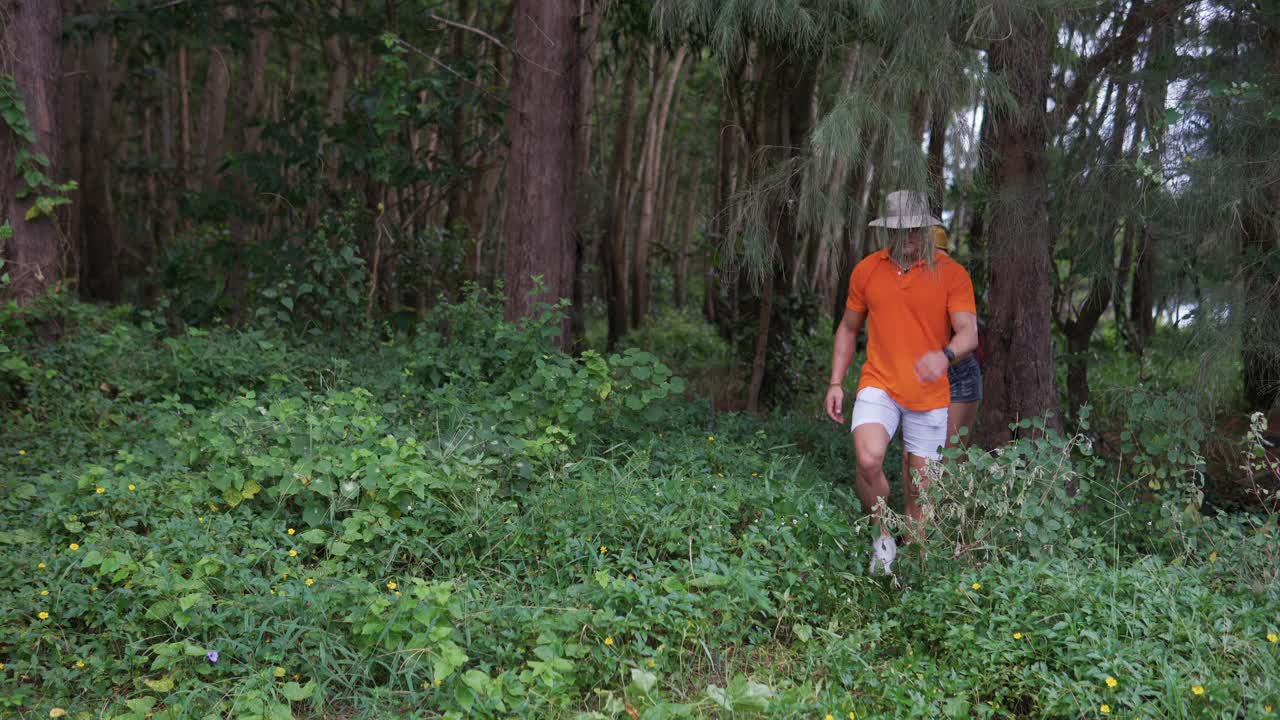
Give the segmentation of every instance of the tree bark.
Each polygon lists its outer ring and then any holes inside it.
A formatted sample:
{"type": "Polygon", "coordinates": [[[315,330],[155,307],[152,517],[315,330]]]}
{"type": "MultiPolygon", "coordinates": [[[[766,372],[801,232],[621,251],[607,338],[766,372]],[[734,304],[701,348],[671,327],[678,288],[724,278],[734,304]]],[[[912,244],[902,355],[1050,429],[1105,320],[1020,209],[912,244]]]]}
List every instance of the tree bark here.
{"type": "Polygon", "coordinates": [[[1016,436],[1009,424],[1055,412],[1055,417],[1046,421],[1049,427],[1061,427],[1056,412],[1058,401],[1053,358],[1050,312],[1052,296],[1046,174],[1046,104],[1051,63],[1051,36],[1044,17],[1030,13],[1009,18],[1010,34],[991,43],[988,57],[990,72],[1005,79],[1015,104],[1011,111],[999,111],[992,115],[992,201],[989,207],[988,239],[991,259],[990,298],[991,313],[985,336],[984,405],[978,424],[978,441],[989,449],[1016,436]]]}
{"type": "MultiPolygon", "coordinates": [[[[59,2],[20,2],[16,0],[0,0],[0,9],[6,24],[0,31],[0,58],[4,73],[12,76],[26,108],[26,115],[36,139],[30,151],[43,154],[49,161],[46,174],[61,167],[61,129],[58,123],[58,98],[62,75],[62,10],[59,2]]],[[[9,285],[0,290],[0,298],[26,305],[62,283],[64,269],[62,237],[54,217],[44,215],[28,221],[25,217],[34,198],[18,199],[17,194],[21,186],[13,171],[17,150],[28,145],[4,125],[0,124],[0,212],[0,224],[8,220],[13,234],[3,246],[4,272],[10,276],[9,285]]]]}
{"type": "MultiPolygon", "coordinates": [[[[576,206],[576,129],[578,80],[572,68],[578,57],[578,16],[576,0],[515,0],[515,59],[508,119],[511,141],[508,168],[508,203],[505,222],[506,248],[506,319],[513,320],[533,315],[539,302],[554,304],[572,295],[575,263],[574,242],[576,206]],[[541,275],[543,287],[535,292],[534,275],[541,275]]],[[[571,335],[567,317],[562,323],[558,344],[566,352],[571,335]]]]}

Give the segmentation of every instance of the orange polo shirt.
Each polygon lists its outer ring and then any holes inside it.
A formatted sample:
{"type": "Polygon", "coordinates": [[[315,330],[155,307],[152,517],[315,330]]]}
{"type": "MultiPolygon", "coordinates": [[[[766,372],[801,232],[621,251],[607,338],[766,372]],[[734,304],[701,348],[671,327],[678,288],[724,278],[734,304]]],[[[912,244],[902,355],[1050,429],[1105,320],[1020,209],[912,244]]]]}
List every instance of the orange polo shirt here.
{"type": "Polygon", "coordinates": [[[858,390],[872,386],[884,390],[902,407],[916,412],[949,407],[950,391],[946,375],[931,383],[921,383],[915,372],[915,362],[926,353],[942,349],[953,335],[949,314],[957,312],[977,312],[972,283],[967,271],[944,252],[934,251],[932,271],[923,260],[904,272],[892,258],[886,248],[864,258],[852,271],[846,305],[848,309],[866,314],[867,340],[867,359],[862,368],[858,390]]]}

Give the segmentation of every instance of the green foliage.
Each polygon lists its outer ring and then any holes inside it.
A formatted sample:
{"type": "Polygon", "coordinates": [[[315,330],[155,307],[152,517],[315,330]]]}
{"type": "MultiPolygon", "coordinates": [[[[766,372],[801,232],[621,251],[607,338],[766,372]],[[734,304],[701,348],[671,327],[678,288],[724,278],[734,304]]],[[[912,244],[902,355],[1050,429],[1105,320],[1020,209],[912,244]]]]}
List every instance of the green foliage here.
{"type": "MultiPolygon", "coordinates": [[[[194,330],[173,338],[128,313],[66,303],[51,308],[66,330],[59,345],[35,344],[4,314],[6,346],[30,368],[0,441],[0,708],[13,715],[127,718],[374,716],[480,718],[769,717],[1054,717],[1092,715],[1106,702],[1116,715],[1249,717],[1280,701],[1280,652],[1272,516],[1207,516],[1182,526],[1192,543],[1137,542],[1147,519],[1131,507],[1161,498],[1128,497],[1081,438],[1025,437],[992,456],[976,452],[935,479],[937,528],[924,558],[905,548],[897,569],[911,590],[900,594],[864,574],[870,529],[849,492],[848,432],[791,415],[768,421],[723,414],[709,431],[706,405],[671,400],[684,389],[658,359],[642,350],[571,358],[548,349],[559,320],[553,309],[522,325],[505,323],[497,299],[477,291],[458,303],[441,303],[412,336],[365,344],[335,359],[330,345],[283,341],[260,330],[194,330]],[[1059,491],[1073,478],[1076,496],[1059,491]]],[[[1136,440],[1171,482],[1192,482],[1197,458],[1168,451],[1188,430],[1168,418],[1154,437],[1136,440]]],[[[1174,411],[1154,401],[1133,415],[1145,422],[1174,411]]]]}

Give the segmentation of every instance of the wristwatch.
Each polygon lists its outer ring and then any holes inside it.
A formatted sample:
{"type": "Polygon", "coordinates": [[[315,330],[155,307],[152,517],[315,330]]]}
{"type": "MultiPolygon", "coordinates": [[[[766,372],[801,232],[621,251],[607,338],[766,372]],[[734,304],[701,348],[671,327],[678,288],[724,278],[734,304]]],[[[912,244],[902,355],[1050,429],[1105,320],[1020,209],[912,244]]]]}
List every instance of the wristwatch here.
{"type": "Polygon", "coordinates": [[[956,358],[956,354],[948,347],[944,346],[941,350],[947,358],[949,363],[954,362],[956,358]]]}

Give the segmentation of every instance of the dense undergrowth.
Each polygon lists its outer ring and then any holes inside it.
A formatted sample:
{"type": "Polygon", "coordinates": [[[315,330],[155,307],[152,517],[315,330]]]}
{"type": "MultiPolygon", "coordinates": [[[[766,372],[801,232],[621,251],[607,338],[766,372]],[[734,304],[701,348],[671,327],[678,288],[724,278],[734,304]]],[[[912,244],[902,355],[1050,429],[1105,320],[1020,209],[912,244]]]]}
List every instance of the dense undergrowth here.
{"type": "MultiPolygon", "coordinates": [[[[847,433],[799,412],[765,421],[711,412],[656,355],[640,350],[570,359],[546,349],[550,323],[508,326],[490,297],[441,306],[409,337],[329,338],[267,330],[190,329],[175,336],[139,315],[70,304],[50,306],[63,334],[57,343],[41,343],[10,310],[0,353],[2,528],[0,537],[0,714],[97,718],[482,717],[1265,717],[1280,705],[1280,600],[1275,517],[1261,511],[1230,516],[1202,513],[1197,428],[1158,395],[1132,404],[1119,453],[1100,454],[1088,436],[1028,438],[946,469],[933,481],[933,534],[903,553],[898,564],[905,591],[866,575],[868,527],[851,492],[847,433]]],[[[682,365],[697,365],[699,344],[720,353],[714,340],[684,338],[682,365]]]]}

